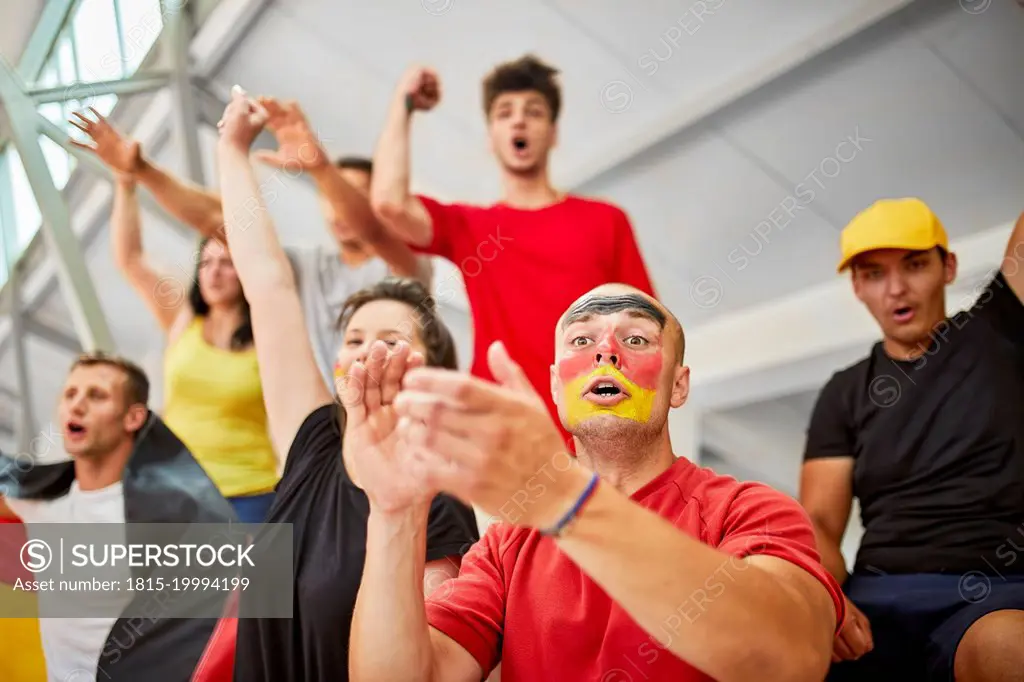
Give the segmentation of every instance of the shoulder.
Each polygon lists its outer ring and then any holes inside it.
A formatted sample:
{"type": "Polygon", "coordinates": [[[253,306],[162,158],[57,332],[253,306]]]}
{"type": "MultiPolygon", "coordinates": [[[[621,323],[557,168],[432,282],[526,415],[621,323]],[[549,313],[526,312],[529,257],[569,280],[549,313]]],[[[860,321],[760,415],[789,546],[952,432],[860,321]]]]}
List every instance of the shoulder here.
{"type": "Polygon", "coordinates": [[[292,477],[297,470],[306,468],[314,462],[321,460],[327,456],[334,458],[340,456],[341,433],[336,404],[328,403],[317,408],[306,417],[296,433],[288,454],[282,480],[292,477]]]}
{"type": "Polygon", "coordinates": [[[5,497],[4,501],[7,506],[24,524],[45,523],[53,520],[68,521],[60,511],[67,505],[67,494],[51,499],[29,499],[5,497]]]}
{"type": "Polygon", "coordinates": [[[880,343],[874,346],[869,354],[856,362],[834,372],[821,388],[817,400],[818,404],[825,402],[846,401],[853,391],[857,390],[866,382],[879,347],[880,343]]]}
{"type": "Polygon", "coordinates": [[[566,197],[567,205],[576,211],[590,216],[595,219],[602,219],[629,226],[629,218],[625,211],[617,205],[602,199],[571,194],[566,197]]]}

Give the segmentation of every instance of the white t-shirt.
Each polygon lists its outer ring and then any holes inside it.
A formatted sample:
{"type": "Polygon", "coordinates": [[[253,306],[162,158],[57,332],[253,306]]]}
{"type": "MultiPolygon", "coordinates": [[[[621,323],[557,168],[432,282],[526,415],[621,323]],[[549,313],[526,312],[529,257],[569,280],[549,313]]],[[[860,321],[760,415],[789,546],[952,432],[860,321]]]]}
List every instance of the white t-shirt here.
{"type": "MultiPolygon", "coordinates": [[[[116,621],[114,617],[90,618],[39,618],[42,645],[46,660],[48,680],[52,682],[94,682],[97,678],[97,666],[110,631],[116,621]]],[[[23,500],[7,497],[5,503],[26,525],[27,536],[32,537],[32,525],[46,523],[110,523],[121,524],[125,523],[123,487],[120,482],[102,489],[93,491],[81,491],[76,480],[71,486],[67,494],[54,500],[23,500]]],[[[76,599],[88,598],[90,608],[95,604],[99,613],[120,613],[131,599],[131,592],[96,592],[86,595],[76,594],[76,599]]],[[[45,613],[47,599],[61,598],[59,593],[38,593],[40,613],[45,613]]]]}

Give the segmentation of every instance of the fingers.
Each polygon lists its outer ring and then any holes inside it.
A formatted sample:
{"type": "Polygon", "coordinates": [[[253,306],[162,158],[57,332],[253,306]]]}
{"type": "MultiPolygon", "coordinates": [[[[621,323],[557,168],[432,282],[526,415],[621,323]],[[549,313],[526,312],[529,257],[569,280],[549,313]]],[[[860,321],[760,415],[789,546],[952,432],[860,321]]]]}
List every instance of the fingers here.
{"type": "Polygon", "coordinates": [[[365,363],[367,374],[363,389],[363,401],[370,415],[381,406],[381,382],[387,356],[387,345],[379,341],[372,345],[365,363]]]}
{"type": "Polygon", "coordinates": [[[492,373],[499,384],[525,394],[534,395],[535,391],[521,367],[510,356],[506,348],[502,342],[496,341],[488,348],[488,363],[492,373]]]}
{"type": "Polygon", "coordinates": [[[435,461],[454,465],[469,470],[477,469],[486,456],[476,442],[451,429],[437,428],[418,420],[407,418],[402,439],[409,447],[431,453],[435,453],[435,461]]]}
{"type": "Polygon", "coordinates": [[[358,426],[366,420],[367,412],[364,402],[364,392],[363,388],[366,383],[367,375],[365,366],[360,362],[354,362],[342,380],[342,389],[340,393],[341,402],[346,414],[348,426],[353,428],[358,426]]]}
{"type": "Polygon", "coordinates": [[[257,161],[275,168],[285,168],[288,160],[278,152],[270,150],[258,150],[253,154],[253,158],[257,161]]]}
{"type": "Polygon", "coordinates": [[[410,348],[408,344],[400,341],[387,357],[381,380],[381,403],[386,406],[393,403],[401,388],[402,380],[406,372],[410,348]]]}
{"type": "Polygon", "coordinates": [[[507,404],[508,396],[496,385],[474,377],[442,369],[430,368],[419,368],[407,373],[404,385],[406,389],[447,397],[461,404],[463,409],[471,413],[492,413],[501,406],[507,404]]]}
{"type": "MultiPolygon", "coordinates": [[[[491,419],[491,416],[473,415],[462,409],[461,404],[447,397],[404,389],[394,402],[396,411],[399,415],[424,424],[431,430],[447,430],[459,435],[466,435],[471,427],[474,420],[491,419]]],[[[421,443],[427,446],[431,443],[421,443]]]]}
{"type": "Polygon", "coordinates": [[[835,638],[833,650],[834,657],[838,657],[839,660],[855,660],[857,657],[849,645],[843,637],[842,632],[840,635],[835,638]]]}
{"type": "Polygon", "coordinates": [[[68,141],[71,144],[82,149],[87,150],[91,152],[95,152],[96,148],[89,144],[77,140],[73,138],[69,138],[68,141]]]}

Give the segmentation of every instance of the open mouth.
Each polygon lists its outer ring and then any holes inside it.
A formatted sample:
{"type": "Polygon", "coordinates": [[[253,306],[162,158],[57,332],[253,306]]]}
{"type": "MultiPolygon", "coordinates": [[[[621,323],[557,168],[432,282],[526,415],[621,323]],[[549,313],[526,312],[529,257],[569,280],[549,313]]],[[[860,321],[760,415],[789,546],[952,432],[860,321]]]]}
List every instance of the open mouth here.
{"type": "Polygon", "coordinates": [[[66,427],[66,432],[69,437],[77,439],[85,435],[87,429],[81,423],[73,420],[67,422],[66,427]]]}
{"type": "Polygon", "coordinates": [[[622,401],[630,397],[628,393],[620,382],[614,378],[605,376],[606,377],[597,377],[587,384],[583,392],[582,397],[591,402],[603,405],[612,405],[622,401]]]}
{"type": "Polygon", "coordinates": [[[523,136],[518,136],[513,139],[513,146],[517,153],[521,153],[526,151],[528,147],[528,143],[527,139],[523,136]]]}
{"type": "Polygon", "coordinates": [[[895,309],[893,312],[893,318],[898,323],[906,323],[912,320],[914,316],[914,309],[910,306],[904,306],[895,309]]]}

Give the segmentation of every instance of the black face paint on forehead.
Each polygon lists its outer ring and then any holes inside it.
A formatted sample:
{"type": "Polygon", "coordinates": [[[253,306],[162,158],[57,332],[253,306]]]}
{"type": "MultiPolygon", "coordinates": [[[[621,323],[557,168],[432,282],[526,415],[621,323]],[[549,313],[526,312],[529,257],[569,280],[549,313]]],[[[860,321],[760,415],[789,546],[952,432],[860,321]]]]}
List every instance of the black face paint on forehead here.
{"type": "Polygon", "coordinates": [[[650,318],[664,330],[666,319],[665,314],[648,299],[638,294],[626,294],[622,295],[588,297],[569,310],[565,317],[562,327],[564,329],[571,324],[582,319],[597,315],[605,315],[625,311],[631,311],[650,318]]]}

